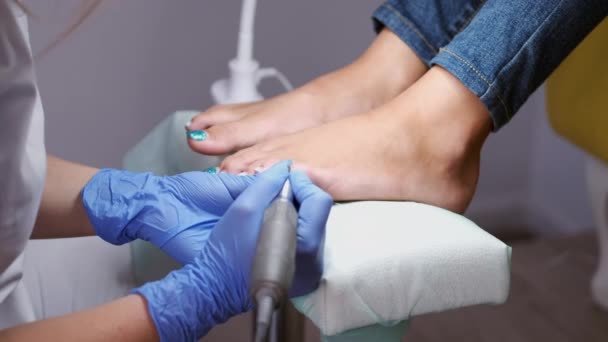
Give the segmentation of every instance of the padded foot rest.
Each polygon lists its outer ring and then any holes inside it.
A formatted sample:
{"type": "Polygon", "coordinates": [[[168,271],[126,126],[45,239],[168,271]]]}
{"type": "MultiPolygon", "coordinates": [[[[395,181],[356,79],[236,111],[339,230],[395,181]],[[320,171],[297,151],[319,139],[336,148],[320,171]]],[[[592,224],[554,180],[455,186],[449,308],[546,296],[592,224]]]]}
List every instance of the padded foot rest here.
{"type": "Polygon", "coordinates": [[[320,287],[313,293],[293,300],[296,307],[313,321],[324,335],[336,335],[350,330],[377,324],[391,325],[417,315],[485,303],[498,304],[504,302],[508,296],[510,279],[510,259],[511,251],[509,247],[464,217],[442,209],[422,204],[409,202],[359,202],[334,206],[328,222],[325,249],[325,270],[320,287]]]}

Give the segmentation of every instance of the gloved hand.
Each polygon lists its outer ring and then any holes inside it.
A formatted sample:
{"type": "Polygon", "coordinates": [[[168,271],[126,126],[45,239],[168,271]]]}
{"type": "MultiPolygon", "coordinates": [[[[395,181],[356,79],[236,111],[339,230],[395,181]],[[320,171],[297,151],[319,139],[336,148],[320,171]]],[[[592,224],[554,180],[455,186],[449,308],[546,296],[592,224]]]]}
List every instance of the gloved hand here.
{"type": "Polygon", "coordinates": [[[250,185],[255,177],[251,176],[239,176],[227,174],[211,174],[204,172],[190,172],[172,176],[161,177],[148,173],[135,173],[111,169],[105,169],[98,172],[86,185],[82,192],[83,203],[89,218],[97,234],[103,239],[113,244],[119,245],[138,239],[149,241],[183,264],[190,262],[199,254],[212,229],[242,191],[250,185]]]}
{"type": "MultiPolygon", "coordinates": [[[[147,298],[149,311],[161,337],[161,341],[193,341],[205,334],[214,326],[224,322],[231,317],[250,310],[253,306],[249,293],[251,269],[264,212],[272,200],[277,196],[289,174],[287,163],[282,162],[260,175],[256,181],[240,195],[213,230],[199,257],[191,264],[171,273],[161,281],[147,284],[133,291],[147,298]]],[[[312,291],[317,287],[322,271],[321,255],[326,222],[333,202],[329,195],[311,183],[303,173],[293,173],[290,177],[296,200],[300,203],[298,234],[296,275],[294,281],[294,286],[302,295],[312,291]]]]}

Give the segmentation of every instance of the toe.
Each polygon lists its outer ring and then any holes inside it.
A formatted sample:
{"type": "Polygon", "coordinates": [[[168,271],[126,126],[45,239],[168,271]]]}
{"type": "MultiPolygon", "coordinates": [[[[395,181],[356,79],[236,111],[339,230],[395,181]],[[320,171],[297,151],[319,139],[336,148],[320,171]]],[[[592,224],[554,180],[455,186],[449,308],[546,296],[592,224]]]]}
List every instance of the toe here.
{"type": "Polygon", "coordinates": [[[226,172],[235,174],[239,174],[244,172],[253,174],[255,170],[250,170],[250,166],[259,159],[259,155],[256,153],[255,148],[250,148],[238,152],[224,159],[220,165],[220,169],[222,172],[226,172]]]}
{"type": "Polygon", "coordinates": [[[254,161],[250,163],[247,169],[247,173],[251,174],[255,174],[263,172],[270,168],[278,162],[280,161],[279,159],[271,158],[263,158],[254,161]]]}
{"type": "Polygon", "coordinates": [[[224,124],[216,125],[204,130],[189,130],[187,133],[188,139],[188,143],[193,150],[203,154],[218,155],[227,153],[250,146],[256,141],[255,136],[249,126],[244,122],[237,121],[224,124]]]}

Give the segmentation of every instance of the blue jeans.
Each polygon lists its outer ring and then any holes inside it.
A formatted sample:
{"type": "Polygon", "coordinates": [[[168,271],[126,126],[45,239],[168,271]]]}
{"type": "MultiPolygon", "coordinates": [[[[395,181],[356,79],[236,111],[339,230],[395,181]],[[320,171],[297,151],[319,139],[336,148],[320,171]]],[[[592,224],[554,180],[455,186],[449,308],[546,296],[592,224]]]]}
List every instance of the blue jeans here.
{"type": "Polygon", "coordinates": [[[489,110],[495,131],[507,123],[530,95],[568,55],[608,14],[608,0],[387,0],[373,15],[376,32],[385,27],[397,34],[428,66],[438,65],[448,70],[480,98],[489,110]]]}

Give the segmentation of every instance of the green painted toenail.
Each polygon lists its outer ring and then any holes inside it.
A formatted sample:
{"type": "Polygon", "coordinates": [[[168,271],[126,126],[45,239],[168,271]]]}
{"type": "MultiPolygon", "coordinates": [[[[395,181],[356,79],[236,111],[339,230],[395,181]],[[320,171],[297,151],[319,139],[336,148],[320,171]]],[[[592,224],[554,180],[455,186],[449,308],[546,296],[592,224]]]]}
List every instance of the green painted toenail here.
{"type": "Polygon", "coordinates": [[[192,130],[194,131],[189,131],[187,132],[187,136],[191,139],[197,141],[201,141],[205,140],[208,136],[206,132],[202,130],[192,130]]]}
{"type": "Polygon", "coordinates": [[[209,174],[214,174],[218,173],[218,168],[216,167],[212,167],[207,169],[206,169],[202,172],[211,173],[209,174]]]}

